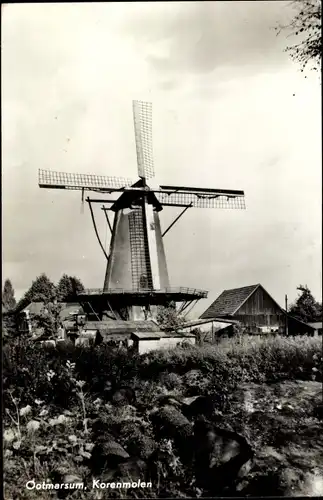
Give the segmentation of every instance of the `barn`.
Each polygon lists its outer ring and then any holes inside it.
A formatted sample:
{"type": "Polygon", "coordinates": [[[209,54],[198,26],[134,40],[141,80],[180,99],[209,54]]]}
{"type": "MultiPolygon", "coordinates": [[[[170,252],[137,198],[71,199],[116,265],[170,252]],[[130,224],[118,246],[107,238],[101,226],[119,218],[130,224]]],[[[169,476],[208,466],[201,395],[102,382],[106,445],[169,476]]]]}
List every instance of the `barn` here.
{"type": "Polygon", "coordinates": [[[264,288],[261,284],[256,284],[239,288],[224,290],[219,296],[200,317],[202,319],[221,318],[238,320],[246,332],[253,334],[283,333],[287,332],[292,335],[301,334],[313,334],[314,329],[310,326],[288,315],[286,319],[286,313],[264,288]]]}

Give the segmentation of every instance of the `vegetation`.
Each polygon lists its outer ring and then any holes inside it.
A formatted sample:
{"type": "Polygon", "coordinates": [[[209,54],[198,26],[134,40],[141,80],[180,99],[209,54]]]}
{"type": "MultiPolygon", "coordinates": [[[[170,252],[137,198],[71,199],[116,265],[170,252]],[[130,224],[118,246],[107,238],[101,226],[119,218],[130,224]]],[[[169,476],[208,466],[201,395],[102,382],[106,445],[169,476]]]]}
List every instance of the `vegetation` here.
{"type": "Polygon", "coordinates": [[[57,300],[62,302],[71,300],[75,297],[77,293],[84,291],[84,287],[81,281],[76,277],[68,276],[67,274],[63,274],[63,275],[59,281],[57,286],[56,291],[57,300]]]}
{"type": "Polygon", "coordinates": [[[45,303],[40,313],[40,314],[35,316],[34,321],[37,328],[43,328],[44,332],[44,336],[48,339],[53,339],[57,337],[58,328],[59,328],[61,324],[60,313],[62,309],[62,305],[58,303],[45,303]]]}
{"type": "Polygon", "coordinates": [[[8,279],[5,280],[3,291],[2,294],[2,304],[4,308],[8,311],[12,310],[16,307],[16,302],[14,294],[14,290],[11,281],[8,279]]]}
{"type": "Polygon", "coordinates": [[[166,307],[160,306],[158,310],[157,319],[159,326],[163,329],[167,331],[176,331],[180,329],[185,323],[185,319],[182,315],[177,312],[175,304],[170,305],[166,307]]]}
{"type": "MultiPolygon", "coordinates": [[[[225,429],[238,429],[261,449],[264,445],[263,436],[270,440],[269,434],[259,430],[266,416],[248,426],[238,396],[243,384],[268,383],[282,383],[286,381],[307,380],[307,384],[322,382],[322,339],[301,337],[292,339],[278,337],[266,340],[246,338],[238,342],[234,339],[225,340],[219,346],[199,347],[179,347],[169,350],[151,352],[141,357],[122,349],[112,349],[104,345],[94,348],[78,348],[71,345],[44,348],[18,338],[3,348],[4,444],[4,467],[5,499],[53,498],[53,492],[46,491],[26,490],[25,485],[28,480],[58,482],[83,481],[90,487],[93,477],[106,481],[125,476],[144,480],[148,473],[154,482],[152,490],[105,491],[100,494],[89,487],[87,492],[74,491],[71,497],[80,499],[118,497],[200,496],[214,490],[198,486],[192,459],[191,433],[195,417],[178,405],[181,398],[199,396],[212,397],[215,404],[215,411],[209,417],[211,426],[220,424],[225,429]],[[165,397],[169,402],[160,403],[165,397]]],[[[288,425],[293,425],[289,416],[288,425]]]]}
{"type": "Polygon", "coordinates": [[[35,279],[29,289],[24,295],[17,305],[17,311],[21,310],[33,301],[38,301],[46,303],[44,304],[50,303],[56,300],[61,301],[69,301],[75,299],[76,293],[84,290],[84,287],[81,281],[76,277],[68,276],[67,274],[63,274],[57,285],[52,282],[45,273],[43,273],[35,279]]]}
{"type": "Polygon", "coordinates": [[[292,59],[300,63],[303,71],[307,65],[311,65],[313,70],[320,71],[321,65],[322,44],[321,29],[321,0],[298,0],[291,3],[296,10],[295,15],[292,20],[288,25],[277,27],[278,33],[284,32],[288,33],[288,37],[292,36],[298,39],[298,42],[287,47],[286,50],[291,55],[292,59]]]}
{"type": "Polygon", "coordinates": [[[315,322],[322,321],[322,304],[317,302],[314,298],[307,286],[299,285],[298,289],[301,293],[293,305],[289,309],[290,314],[298,319],[307,323],[311,322],[315,322]]]}

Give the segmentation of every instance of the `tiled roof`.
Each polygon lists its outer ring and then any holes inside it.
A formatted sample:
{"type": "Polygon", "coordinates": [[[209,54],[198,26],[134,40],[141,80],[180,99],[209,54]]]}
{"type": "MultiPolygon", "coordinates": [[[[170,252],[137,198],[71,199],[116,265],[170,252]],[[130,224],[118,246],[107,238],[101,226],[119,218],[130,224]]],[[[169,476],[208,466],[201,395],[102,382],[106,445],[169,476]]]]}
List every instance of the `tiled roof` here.
{"type": "Polygon", "coordinates": [[[249,297],[260,285],[256,284],[257,285],[247,286],[243,287],[229,290],[224,290],[221,294],[209,307],[200,317],[202,319],[210,318],[214,318],[222,316],[229,316],[234,314],[242,305],[249,297]]]}

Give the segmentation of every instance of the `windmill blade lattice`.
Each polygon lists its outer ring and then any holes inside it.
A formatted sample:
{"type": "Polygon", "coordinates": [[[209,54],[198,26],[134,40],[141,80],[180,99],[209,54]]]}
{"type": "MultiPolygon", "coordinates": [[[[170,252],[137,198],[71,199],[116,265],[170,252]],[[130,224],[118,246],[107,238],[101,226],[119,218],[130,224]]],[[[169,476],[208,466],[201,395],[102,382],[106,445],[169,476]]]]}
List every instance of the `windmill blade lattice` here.
{"type": "Polygon", "coordinates": [[[245,209],[245,200],[243,191],[215,190],[206,190],[198,189],[194,190],[182,188],[183,189],[177,188],[178,189],[166,190],[162,189],[154,192],[155,196],[162,205],[167,206],[189,206],[197,208],[208,208],[231,209],[245,209]]]}
{"type": "Polygon", "coordinates": [[[155,174],[154,169],[152,139],[152,104],[148,102],[138,101],[133,101],[133,112],[135,135],[137,157],[138,171],[139,177],[146,179],[152,178],[155,174]]]}
{"type": "Polygon", "coordinates": [[[121,177],[105,176],[101,176],[90,174],[80,174],[52,171],[39,169],[39,187],[57,189],[82,190],[90,190],[102,192],[106,191],[107,192],[122,190],[124,188],[132,185],[134,181],[132,180],[121,177]]]}

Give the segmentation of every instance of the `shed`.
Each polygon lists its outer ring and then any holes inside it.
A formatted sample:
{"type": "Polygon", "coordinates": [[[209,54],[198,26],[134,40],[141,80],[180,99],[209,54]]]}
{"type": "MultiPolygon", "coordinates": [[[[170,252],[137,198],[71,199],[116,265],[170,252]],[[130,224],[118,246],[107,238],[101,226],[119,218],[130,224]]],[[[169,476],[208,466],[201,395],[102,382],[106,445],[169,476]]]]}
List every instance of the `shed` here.
{"type": "Polygon", "coordinates": [[[191,343],[189,344],[195,345],[196,342],[195,335],[182,333],[178,332],[165,332],[157,331],[155,332],[133,332],[131,335],[131,340],[133,340],[133,346],[136,351],[140,354],[144,354],[151,351],[159,349],[168,349],[184,342],[191,343]]]}
{"type": "Polygon", "coordinates": [[[314,328],[314,333],[318,335],[322,335],[322,322],[312,322],[307,324],[311,327],[314,328]]]}
{"type": "Polygon", "coordinates": [[[220,337],[225,336],[231,336],[233,333],[235,325],[239,325],[239,321],[233,319],[213,318],[202,319],[192,320],[187,322],[181,327],[180,331],[186,333],[194,333],[198,331],[201,333],[200,338],[196,341],[213,343],[215,341],[220,337]]]}
{"type": "Polygon", "coordinates": [[[152,321],[141,321],[105,320],[100,321],[87,321],[83,328],[84,331],[92,330],[97,330],[100,334],[104,343],[114,345],[118,344],[119,345],[129,346],[131,343],[131,334],[134,332],[155,332],[160,330],[156,322],[152,321]]]}

